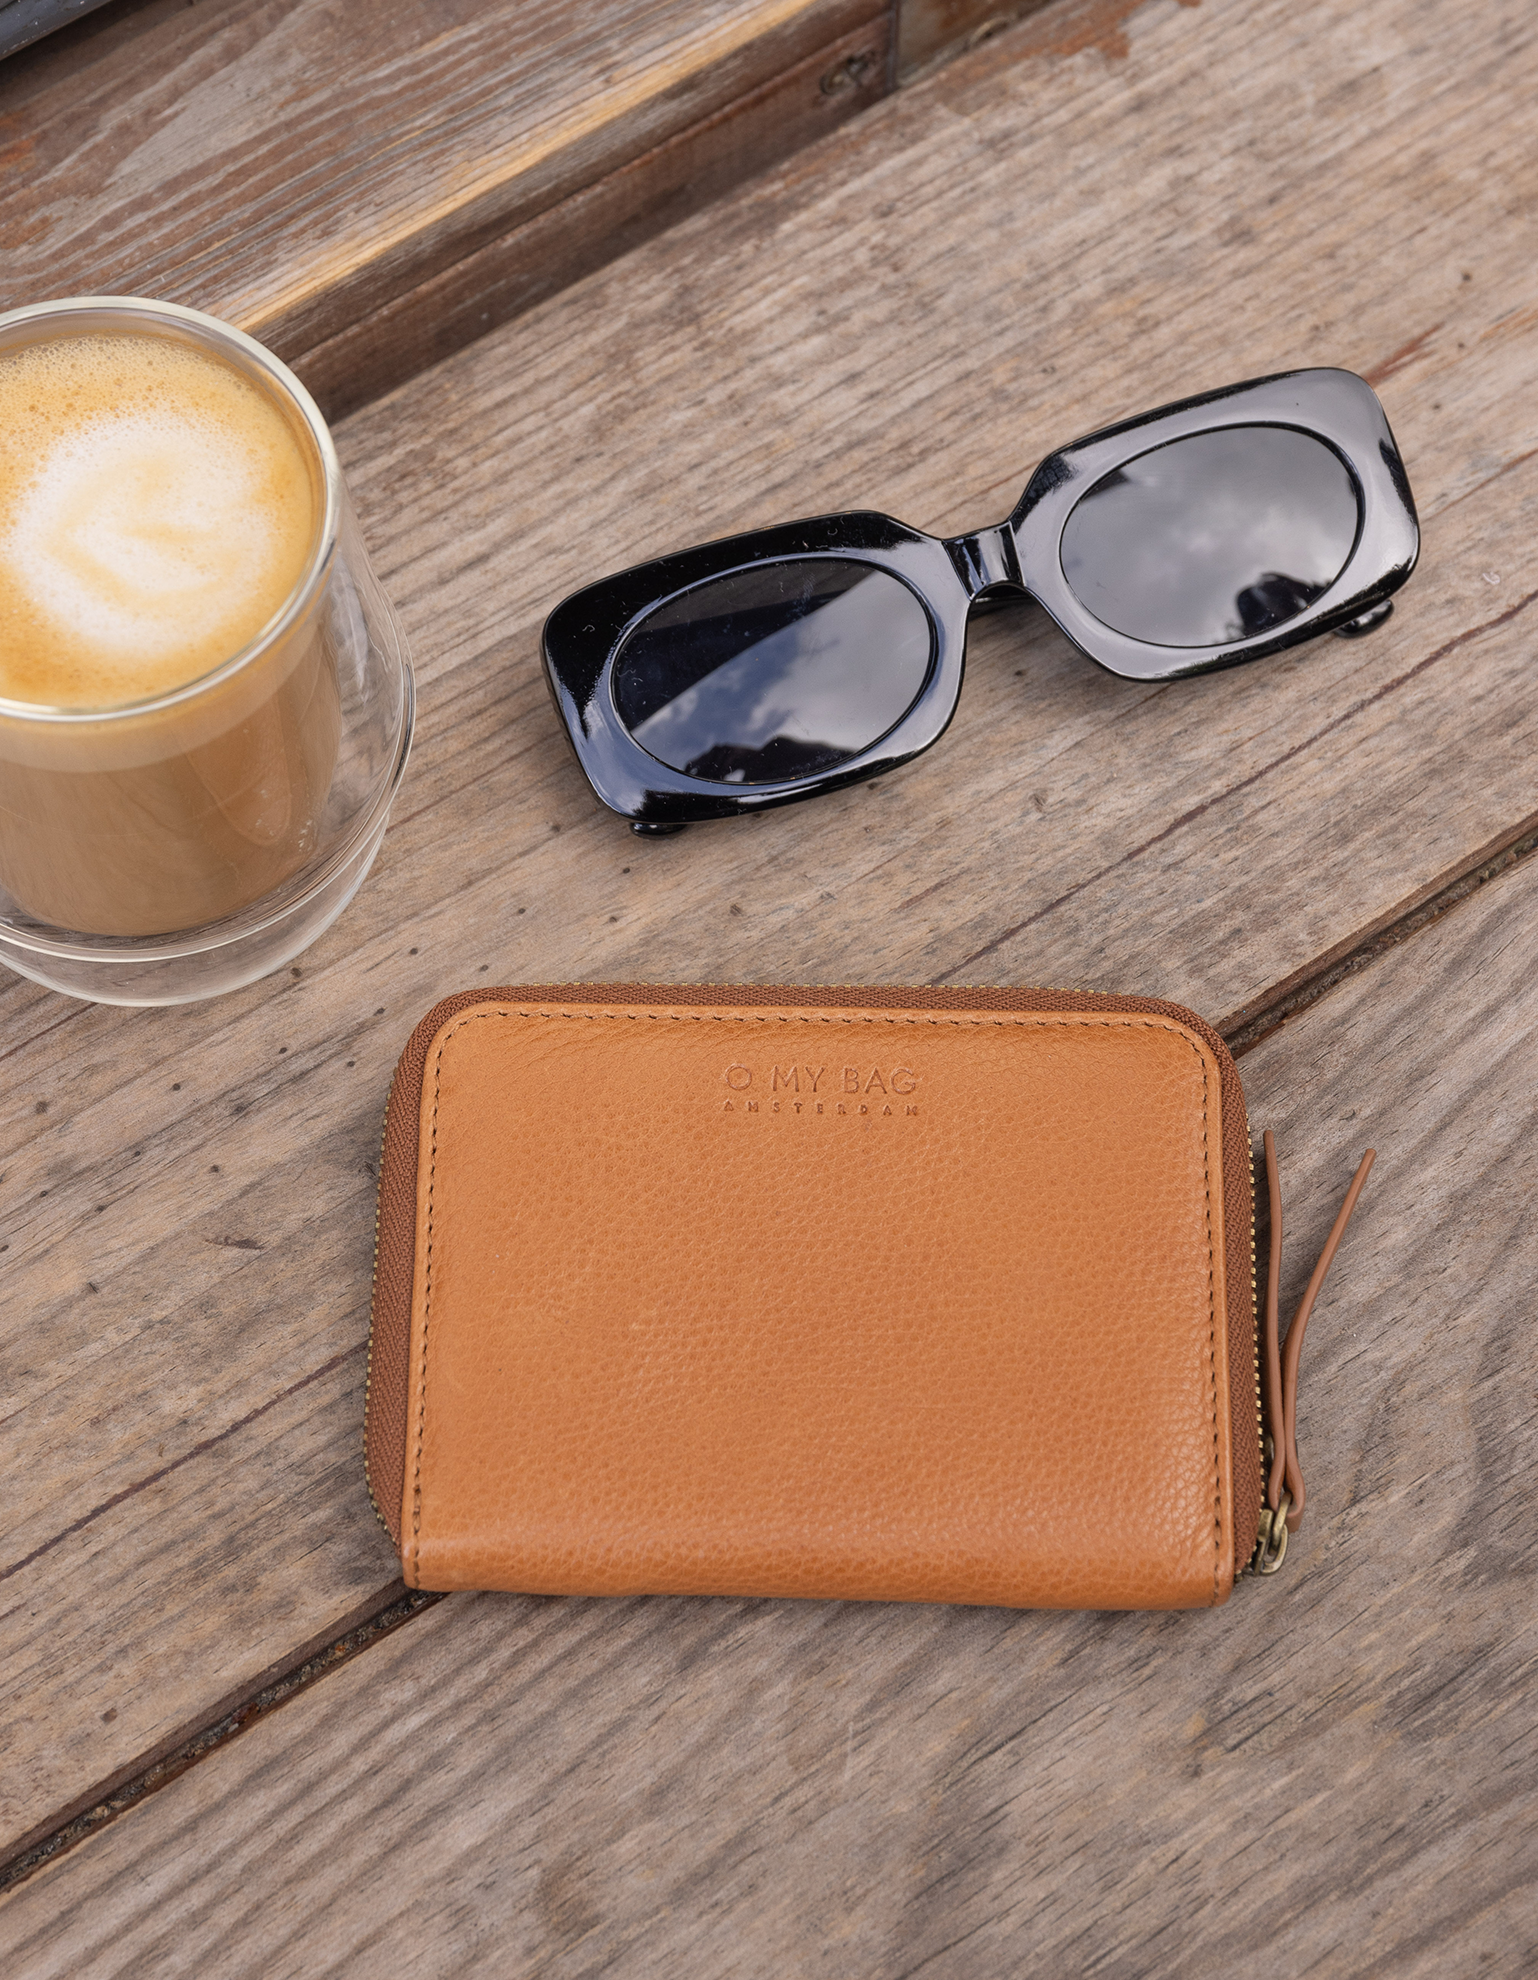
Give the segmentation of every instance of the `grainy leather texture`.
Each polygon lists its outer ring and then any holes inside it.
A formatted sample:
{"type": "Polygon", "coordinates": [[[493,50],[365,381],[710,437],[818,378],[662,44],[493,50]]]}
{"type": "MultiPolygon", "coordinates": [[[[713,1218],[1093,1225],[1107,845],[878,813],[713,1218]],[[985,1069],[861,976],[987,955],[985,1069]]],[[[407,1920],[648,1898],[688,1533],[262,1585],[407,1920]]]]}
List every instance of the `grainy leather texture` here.
{"type": "Polygon", "coordinates": [[[1251,1546],[1260,1503],[1249,1266],[1248,1133],[1233,1065],[1208,1027],[1177,1007],[1050,992],[732,991],[565,987],[456,997],[419,1026],[393,1088],[383,1169],[368,1434],[370,1479],[413,1586],[585,1593],[684,1592],[910,1599],[1078,1607],[1185,1607],[1222,1601],[1251,1546]]]}

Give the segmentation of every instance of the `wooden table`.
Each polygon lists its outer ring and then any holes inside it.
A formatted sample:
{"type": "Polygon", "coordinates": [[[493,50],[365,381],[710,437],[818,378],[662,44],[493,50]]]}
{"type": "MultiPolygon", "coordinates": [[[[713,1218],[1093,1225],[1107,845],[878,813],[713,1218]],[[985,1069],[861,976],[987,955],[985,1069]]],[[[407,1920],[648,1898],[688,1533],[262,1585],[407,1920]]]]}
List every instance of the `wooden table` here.
{"type": "MultiPolygon", "coordinates": [[[[354,905],[293,971],[203,1007],[145,1013],[83,1006],[10,978],[0,990],[3,1453],[0,1968],[8,1975],[869,1974],[1520,1974],[1538,1962],[1534,1279],[1538,559],[1538,18],[1522,0],[1060,0],[606,260],[419,370],[411,334],[379,341],[338,439],[372,548],[411,637],[421,701],[417,751],[378,866],[354,905]],[[1370,1141],[1380,1162],[1311,1334],[1303,1414],[1311,1509],[1282,1573],[1209,1614],[1157,1617],[732,1601],[407,1598],[364,1491],[360,1445],[376,1149],[387,1077],[412,1023],[439,995],[480,982],[577,980],[1076,983],[1180,998],[1219,1022],[1284,1156],[1294,1298],[1352,1164],[1370,1141]],[[1100,674],[1030,609],[978,622],[961,710],[943,743],[903,773],[820,804],[643,844],[598,809],[559,735],[537,668],[542,613],[593,569],[793,515],[862,504],[945,530],[1003,515],[1045,450],[1089,427],[1227,379],[1318,361],[1352,366],[1378,385],[1412,473],[1425,532],[1422,563],[1387,629],[1195,681],[1148,688],[1100,674]]],[[[130,216],[171,266],[177,225],[154,220],[166,100],[111,169],[15,229],[74,214],[81,259],[29,263],[24,280],[86,285],[90,198],[130,216]]],[[[2,134],[13,145],[61,44],[189,29],[155,0],[28,50],[2,134]]],[[[359,250],[380,283],[349,318],[342,287],[291,337],[339,336],[435,277],[359,250]]],[[[209,27],[255,44],[300,11],[233,2],[209,27]]],[[[236,314],[212,255],[159,286],[236,314]]],[[[223,242],[224,266],[282,271],[256,219],[223,242]]],[[[304,93],[274,57],[273,105],[304,93]]]]}

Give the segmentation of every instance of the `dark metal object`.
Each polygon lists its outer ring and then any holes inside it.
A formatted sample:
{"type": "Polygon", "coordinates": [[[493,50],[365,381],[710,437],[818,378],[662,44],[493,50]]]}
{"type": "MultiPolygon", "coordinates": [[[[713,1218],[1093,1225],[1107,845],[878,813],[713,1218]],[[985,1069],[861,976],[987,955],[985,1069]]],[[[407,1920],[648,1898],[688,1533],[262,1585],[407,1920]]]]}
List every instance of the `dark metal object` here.
{"type": "Polygon", "coordinates": [[[105,5],[108,0],[0,0],[0,59],[105,5]]]}
{"type": "Polygon", "coordinates": [[[1332,630],[1354,636],[1379,624],[1418,557],[1419,529],[1404,467],[1379,401],[1365,381],[1343,370],[1309,370],[1243,383],[1176,404],[1081,439],[1043,461],[1007,522],[944,542],[874,512],[819,517],[700,546],[605,578],[564,600],[547,619],[542,642],[548,682],[580,764],[603,803],[642,826],[667,828],[799,800],[886,773],[931,746],[950,722],[961,689],[967,621],[975,604],[1033,596],[1087,656],[1127,679],[1163,680],[1255,659],[1332,630]]]}

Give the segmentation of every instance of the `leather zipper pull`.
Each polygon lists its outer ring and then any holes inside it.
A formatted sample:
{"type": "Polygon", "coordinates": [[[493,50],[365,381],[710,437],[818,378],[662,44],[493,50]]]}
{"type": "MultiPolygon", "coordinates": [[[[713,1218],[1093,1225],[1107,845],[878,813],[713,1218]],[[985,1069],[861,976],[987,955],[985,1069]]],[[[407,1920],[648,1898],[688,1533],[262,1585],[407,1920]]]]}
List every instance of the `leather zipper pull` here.
{"type": "Polygon", "coordinates": [[[1290,1326],[1283,1348],[1279,1335],[1279,1281],[1283,1226],[1279,1174],[1274,1137],[1269,1129],[1263,1137],[1270,1208],[1270,1231],[1262,1358],[1271,1461],[1255,1562],[1258,1573],[1273,1573],[1285,1556],[1287,1535],[1296,1530],[1305,1508],[1306,1496],[1298,1455],[1296,1436],[1298,1369],[1308,1321],[1374,1160],[1376,1152],[1369,1147],[1358,1166],[1290,1326]]]}

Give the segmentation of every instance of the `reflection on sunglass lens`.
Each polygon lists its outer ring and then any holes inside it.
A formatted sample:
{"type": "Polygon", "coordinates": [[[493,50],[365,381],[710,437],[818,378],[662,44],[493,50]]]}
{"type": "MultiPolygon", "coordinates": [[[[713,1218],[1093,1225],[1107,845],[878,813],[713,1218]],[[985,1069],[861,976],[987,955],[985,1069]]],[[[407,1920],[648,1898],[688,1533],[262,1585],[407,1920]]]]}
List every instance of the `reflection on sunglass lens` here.
{"type": "Polygon", "coordinates": [[[932,642],[929,618],[917,596],[898,578],[870,564],[824,557],[764,564],[705,582],[685,591],[642,620],[625,639],[614,662],[613,695],[620,717],[636,740],[660,762],[699,779],[743,784],[778,782],[834,768],[858,755],[893,727],[917,699],[929,672],[932,642]]]}
{"type": "Polygon", "coordinates": [[[1213,431],[1170,442],[1115,469],[1090,488],[1071,512],[1061,542],[1062,570],[1078,600],[1103,624],[1138,640],[1173,647],[1217,646],[1249,638],[1298,616],[1334,582],[1352,553],[1358,532],[1359,504],[1355,483],[1340,457],[1320,440],[1289,427],[1249,426],[1213,431]]]}

